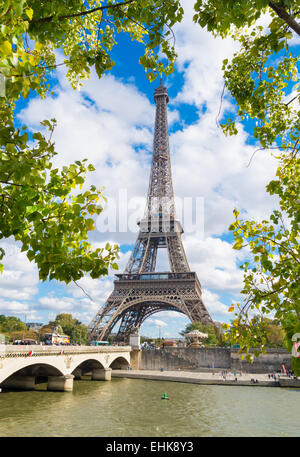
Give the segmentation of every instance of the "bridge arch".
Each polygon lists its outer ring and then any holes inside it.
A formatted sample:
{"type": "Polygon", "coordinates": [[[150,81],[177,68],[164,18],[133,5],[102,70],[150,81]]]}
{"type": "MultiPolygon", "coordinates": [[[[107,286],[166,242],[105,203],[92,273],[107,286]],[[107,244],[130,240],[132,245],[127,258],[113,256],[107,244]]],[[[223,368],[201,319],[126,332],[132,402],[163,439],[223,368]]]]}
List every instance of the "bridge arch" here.
{"type": "Polygon", "coordinates": [[[102,362],[97,358],[86,357],[86,358],[78,363],[78,361],[75,362],[69,369],[70,373],[77,375],[75,374],[80,369],[83,375],[88,373],[95,369],[101,369],[105,368],[104,363],[100,363],[102,362]]]}
{"type": "Polygon", "coordinates": [[[65,374],[64,370],[62,368],[60,363],[55,363],[55,361],[51,361],[51,363],[40,362],[33,359],[22,359],[20,358],[17,365],[13,363],[14,359],[8,361],[4,371],[1,370],[0,380],[0,384],[5,382],[9,379],[11,379],[16,376],[32,376],[39,377],[57,376],[61,376],[65,374]]]}
{"type": "Polygon", "coordinates": [[[118,356],[120,357],[115,358],[111,363],[109,367],[110,368],[113,370],[115,369],[119,370],[120,369],[125,369],[129,367],[130,366],[130,362],[123,356],[118,356]]]}

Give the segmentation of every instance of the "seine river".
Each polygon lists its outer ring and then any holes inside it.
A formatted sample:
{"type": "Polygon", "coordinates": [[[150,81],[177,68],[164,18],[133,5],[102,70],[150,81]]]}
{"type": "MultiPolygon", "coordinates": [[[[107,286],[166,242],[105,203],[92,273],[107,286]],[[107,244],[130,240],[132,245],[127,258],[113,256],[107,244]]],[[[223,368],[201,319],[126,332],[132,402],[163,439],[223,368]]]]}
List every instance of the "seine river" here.
{"type": "Polygon", "coordinates": [[[74,381],[74,392],[45,392],[46,384],[39,384],[38,391],[26,392],[0,392],[0,436],[15,437],[20,436],[92,437],[96,436],[109,437],[171,437],[238,436],[300,436],[300,390],[264,387],[226,386],[208,386],[169,382],[128,379],[114,379],[110,382],[84,381],[74,381]],[[170,400],[162,400],[165,391],[170,400]]]}

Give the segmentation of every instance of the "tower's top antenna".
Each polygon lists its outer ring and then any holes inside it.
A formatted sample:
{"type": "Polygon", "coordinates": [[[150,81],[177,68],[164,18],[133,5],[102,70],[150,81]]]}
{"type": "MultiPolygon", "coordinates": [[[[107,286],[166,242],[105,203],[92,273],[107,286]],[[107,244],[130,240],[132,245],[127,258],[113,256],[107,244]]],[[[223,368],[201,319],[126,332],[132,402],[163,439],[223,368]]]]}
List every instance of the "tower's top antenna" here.
{"type": "Polygon", "coordinates": [[[154,95],[154,99],[156,103],[158,97],[160,97],[164,96],[166,98],[166,102],[167,104],[169,100],[168,93],[166,87],[163,86],[163,79],[161,75],[160,78],[160,84],[155,90],[154,95]]]}

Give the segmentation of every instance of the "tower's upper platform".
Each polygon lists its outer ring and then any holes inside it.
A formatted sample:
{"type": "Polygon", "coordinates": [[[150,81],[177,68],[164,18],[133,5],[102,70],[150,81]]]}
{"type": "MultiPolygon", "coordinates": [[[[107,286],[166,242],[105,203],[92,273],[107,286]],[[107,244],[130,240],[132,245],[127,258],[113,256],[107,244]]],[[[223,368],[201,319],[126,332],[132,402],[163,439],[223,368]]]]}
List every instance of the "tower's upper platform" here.
{"type": "Polygon", "coordinates": [[[166,98],[166,100],[167,104],[169,100],[168,91],[167,93],[167,88],[163,86],[162,81],[162,77],[160,80],[160,86],[156,88],[154,93],[154,97],[155,103],[159,97],[165,96],[166,98]]]}

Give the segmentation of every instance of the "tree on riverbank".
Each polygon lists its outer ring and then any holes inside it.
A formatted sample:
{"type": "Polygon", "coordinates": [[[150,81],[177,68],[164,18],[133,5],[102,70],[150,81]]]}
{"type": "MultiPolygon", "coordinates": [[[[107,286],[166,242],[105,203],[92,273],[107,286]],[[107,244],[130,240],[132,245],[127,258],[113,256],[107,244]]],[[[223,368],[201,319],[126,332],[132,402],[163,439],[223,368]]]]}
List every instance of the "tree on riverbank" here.
{"type": "Polygon", "coordinates": [[[72,314],[66,313],[62,313],[57,315],[54,321],[49,322],[49,326],[53,328],[61,327],[63,333],[71,337],[71,343],[83,344],[87,344],[88,327],[75,318],[73,318],[72,314]]]}
{"type": "Polygon", "coordinates": [[[6,341],[22,340],[24,338],[29,338],[34,340],[38,340],[38,333],[29,329],[25,322],[22,322],[18,317],[14,316],[10,316],[0,315],[0,333],[4,334],[6,341]]]}
{"type": "Polygon", "coordinates": [[[194,330],[199,330],[200,332],[208,334],[208,337],[204,339],[201,339],[201,342],[206,345],[218,345],[219,342],[220,344],[220,340],[218,340],[215,328],[213,325],[205,325],[200,322],[194,322],[187,324],[184,330],[180,332],[180,335],[184,336],[185,334],[190,332],[194,330]]]}
{"type": "Polygon", "coordinates": [[[24,338],[29,338],[38,341],[44,341],[45,335],[47,333],[53,333],[64,334],[70,336],[71,343],[86,344],[87,342],[88,327],[72,316],[72,314],[62,313],[57,315],[54,321],[50,321],[48,324],[44,325],[37,331],[28,329],[25,323],[15,316],[8,316],[0,315],[0,333],[4,334],[7,341],[21,340],[24,338]]]}
{"type": "Polygon", "coordinates": [[[10,316],[0,315],[0,332],[3,333],[9,333],[13,331],[20,331],[24,329],[24,325],[25,325],[20,319],[14,316],[10,316]]]}
{"type": "MultiPolygon", "coordinates": [[[[264,349],[271,348],[289,348],[289,336],[278,320],[274,320],[263,317],[260,315],[255,315],[252,320],[251,329],[253,337],[251,341],[249,349],[254,349],[254,355],[259,356],[261,345],[264,349]]],[[[232,321],[227,332],[224,335],[224,340],[231,344],[240,346],[241,339],[236,335],[237,333],[235,321],[232,321]]],[[[248,326],[244,323],[239,323],[239,334],[246,335],[248,331],[248,326]]]]}

